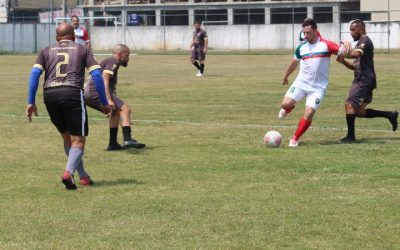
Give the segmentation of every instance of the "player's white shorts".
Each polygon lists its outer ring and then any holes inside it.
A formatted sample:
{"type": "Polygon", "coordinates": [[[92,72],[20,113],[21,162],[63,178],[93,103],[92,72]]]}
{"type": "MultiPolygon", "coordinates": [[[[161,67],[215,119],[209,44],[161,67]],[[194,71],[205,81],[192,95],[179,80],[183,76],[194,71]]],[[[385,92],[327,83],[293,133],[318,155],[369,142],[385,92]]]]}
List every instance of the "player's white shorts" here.
{"type": "Polygon", "coordinates": [[[306,97],[306,104],[304,105],[311,107],[315,110],[317,110],[321,104],[324,97],[326,93],[326,90],[317,88],[313,88],[312,86],[302,83],[298,83],[294,82],[290,87],[286,93],[285,96],[293,99],[297,102],[306,97]]]}

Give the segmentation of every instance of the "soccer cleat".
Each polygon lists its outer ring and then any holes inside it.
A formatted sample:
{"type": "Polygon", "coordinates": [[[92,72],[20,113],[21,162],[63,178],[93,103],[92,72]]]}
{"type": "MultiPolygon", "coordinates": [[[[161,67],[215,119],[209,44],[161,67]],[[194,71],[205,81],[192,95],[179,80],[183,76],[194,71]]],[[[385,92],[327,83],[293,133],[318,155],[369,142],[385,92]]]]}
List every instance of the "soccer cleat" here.
{"type": "Polygon", "coordinates": [[[289,145],[287,146],[292,147],[298,147],[299,142],[298,141],[294,136],[290,139],[289,145]]]}
{"type": "Polygon", "coordinates": [[[398,124],[398,113],[399,115],[398,111],[393,111],[391,117],[390,116],[389,120],[392,126],[392,130],[395,131],[397,130],[398,124]]]}
{"type": "Polygon", "coordinates": [[[62,177],[62,182],[65,186],[67,190],[75,190],[77,189],[77,185],[76,187],[73,175],[71,175],[68,171],[64,171],[64,173],[62,177]]]}
{"type": "Polygon", "coordinates": [[[120,150],[124,149],[121,145],[117,143],[118,144],[109,144],[107,148],[107,151],[111,151],[120,150]]]}
{"type": "Polygon", "coordinates": [[[342,143],[347,144],[356,143],[356,141],[355,137],[349,137],[347,136],[343,138],[339,141],[342,143]]]}
{"type": "Polygon", "coordinates": [[[124,141],[123,143],[123,147],[126,148],[132,148],[141,149],[145,147],[146,145],[142,143],[137,142],[136,140],[132,139],[133,140],[124,141]]]}
{"type": "Polygon", "coordinates": [[[285,109],[283,109],[281,108],[279,112],[278,117],[280,119],[284,119],[287,115],[288,114],[285,109]]]}
{"type": "Polygon", "coordinates": [[[89,177],[91,176],[85,176],[81,178],[80,179],[80,184],[84,186],[89,186],[94,184],[93,180],[89,177]]]}
{"type": "Polygon", "coordinates": [[[204,75],[199,71],[201,70],[199,70],[196,75],[198,77],[202,77],[204,75]]]}

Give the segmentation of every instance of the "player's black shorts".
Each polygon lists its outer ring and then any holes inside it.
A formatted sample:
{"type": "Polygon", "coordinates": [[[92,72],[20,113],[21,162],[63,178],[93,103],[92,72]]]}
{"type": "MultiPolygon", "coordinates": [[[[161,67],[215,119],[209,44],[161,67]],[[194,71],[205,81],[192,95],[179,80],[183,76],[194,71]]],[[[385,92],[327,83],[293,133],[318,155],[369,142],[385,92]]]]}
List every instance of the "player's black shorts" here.
{"type": "Polygon", "coordinates": [[[353,82],[353,83],[349,91],[348,98],[347,96],[346,102],[351,104],[354,107],[359,107],[363,104],[368,104],[372,102],[373,95],[373,91],[375,87],[373,84],[362,82],[356,81],[358,82],[353,82]]]}
{"type": "Polygon", "coordinates": [[[198,47],[194,47],[193,51],[192,49],[191,59],[195,60],[204,61],[205,59],[204,46],[196,46],[198,47]]]}
{"type": "Polygon", "coordinates": [[[56,127],[61,134],[68,131],[71,135],[80,136],[88,136],[88,120],[87,113],[84,100],[83,90],[77,88],[71,87],[59,87],[55,88],[45,89],[44,94],[44,102],[45,104],[52,122],[56,127]]]}

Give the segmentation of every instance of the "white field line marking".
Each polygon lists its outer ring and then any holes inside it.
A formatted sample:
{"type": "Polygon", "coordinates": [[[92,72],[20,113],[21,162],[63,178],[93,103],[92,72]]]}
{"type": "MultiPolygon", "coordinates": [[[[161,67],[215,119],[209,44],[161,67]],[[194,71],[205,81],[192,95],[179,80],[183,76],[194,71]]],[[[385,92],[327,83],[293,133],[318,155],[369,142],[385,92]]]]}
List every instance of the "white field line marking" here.
{"type": "MultiPolygon", "coordinates": [[[[98,53],[93,54],[96,56],[111,56],[112,54],[98,53]]],[[[138,54],[129,54],[132,56],[138,56],[138,54]]]]}
{"type": "MultiPolygon", "coordinates": [[[[167,123],[180,125],[199,126],[213,126],[217,127],[238,128],[274,128],[276,129],[281,128],[294,129],[298,126],[280,125],[273,125],[251,124],[236,124],[224,123],[202,122],[179,121],[167,120],[131,120],[134,122],[152,124],[160,124],[167,123]]],[[[337,127],[315,127],[311,126],[310,129],[323,131],[326,130],[330,130],[345,131],[348,130],[344,127],[341,128],[337,127]]],[[[365,131],[370,132],[389,132],[394,133],[390,130],[376,129],[369,129],[357,128],[357,130],[365,131]]],[[[2,113],[0,116],[14,118],[26,118],[23,116],[10,114],[6,115],[2,113]]],[[[94,118],[89,118],[89,120],[98,121],[105,121],[109,118],[100,118],[96,117],[94,118]]],[[[33,119],[50,119],[50,116],[39,116],[37,117],[33,117],[33,119]]]]}

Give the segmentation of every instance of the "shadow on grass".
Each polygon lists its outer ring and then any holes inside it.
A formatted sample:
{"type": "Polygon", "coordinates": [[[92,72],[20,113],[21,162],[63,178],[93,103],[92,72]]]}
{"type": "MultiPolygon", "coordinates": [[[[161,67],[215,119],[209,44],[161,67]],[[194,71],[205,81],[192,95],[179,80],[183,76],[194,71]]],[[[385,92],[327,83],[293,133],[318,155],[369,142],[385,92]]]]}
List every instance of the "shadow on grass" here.
{"type": "Polygon", "coordinates": [[[94,187],[112,186],[127,185],[140,185],[145,184],[145,182],[134,179],[118,179],[114,180],[106,180],[96,181],[94,187]]]}
{"type": "Polygon", "coordinates": [[[146,146],[146,147],[142,149],[128,148],[122,151],[123,152],[130,154],[134,154],[137,155],[146,153],[146,151],[150,151],[155,149],[157,147],[153,146],[146,146]]]}
{"type": "Polygon", "coordinates": [[[340,139],[337,140],[323,141],[320,142],[320,145],[335,145],[340,144],[344,145],[361,144],[367,143],[380,144],[385,143],[391,141],[399,141],[400,139],[399,137],[382,138],[380,137],[374,137],[370,138],[365,138],[357,139],[355,143],[350,143],[352,144],[346,143],[348,144],[340,142],[340,139]]]}

